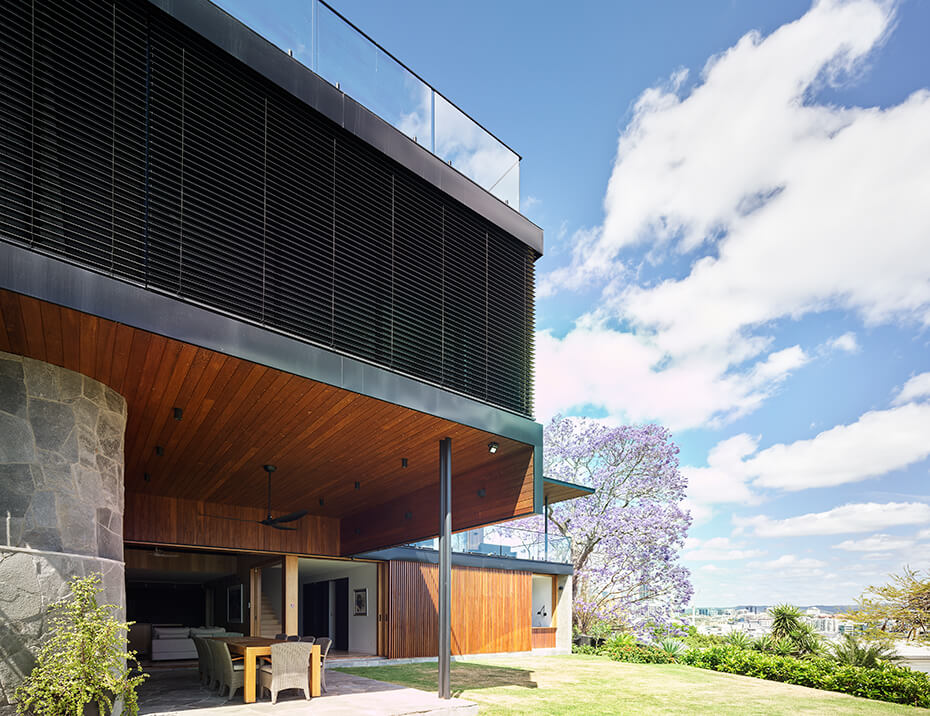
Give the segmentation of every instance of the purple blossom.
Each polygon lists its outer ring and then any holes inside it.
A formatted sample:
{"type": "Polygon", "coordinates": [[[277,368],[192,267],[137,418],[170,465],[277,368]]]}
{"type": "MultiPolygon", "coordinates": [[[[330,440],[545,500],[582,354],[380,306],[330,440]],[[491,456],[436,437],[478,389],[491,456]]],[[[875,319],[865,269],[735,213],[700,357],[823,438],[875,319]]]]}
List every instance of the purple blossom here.
{"type": "MultiPolygon", "coordinates": [[[[599,621],[606,621],[644,635],[653,627],[666,627],[687,604],[692,594],[689,571],[677,563],[691,520],[690,514],[679,505],[685,494],[686,480],[679,470],[678,451],[667,429],[657,425],[611,427],[592,420],[557,416],[544,430],[544,475],[596,488],[593,495],[549,506],[550,525],[572,539],[574,623],[583,633],[599,621]]],[[[541,517],[533,518],[542,528],[541,517]]]]}

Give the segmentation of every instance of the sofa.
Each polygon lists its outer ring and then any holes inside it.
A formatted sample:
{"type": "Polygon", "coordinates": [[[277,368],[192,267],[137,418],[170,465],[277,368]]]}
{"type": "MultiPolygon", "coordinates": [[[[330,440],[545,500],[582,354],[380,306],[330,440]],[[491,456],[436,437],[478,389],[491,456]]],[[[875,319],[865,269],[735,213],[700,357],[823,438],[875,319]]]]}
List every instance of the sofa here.
{"type": "Polygon", "coordinates": [[[151,657],[152,661],[165,660],[186,660],[199,658],[192,637],[242,636],[242,632],[227,632],[223,627],[188,627],[176,625],[152,625],[151,657]]]}

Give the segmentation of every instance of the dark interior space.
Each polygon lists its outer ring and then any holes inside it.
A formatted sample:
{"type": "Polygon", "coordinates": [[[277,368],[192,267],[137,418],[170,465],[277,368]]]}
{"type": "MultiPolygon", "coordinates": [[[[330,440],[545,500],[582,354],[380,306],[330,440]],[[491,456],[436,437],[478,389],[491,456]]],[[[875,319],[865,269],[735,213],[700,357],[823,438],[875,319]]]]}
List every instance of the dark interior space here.
{"type": "Polygon", "coordinates": [[[157,624],[202,625],[206,623],[206,595],[204,586],[200,584],[188,584],[145,582],[127,582],[126,588],[127,620],[135,622],[157,624]]]}

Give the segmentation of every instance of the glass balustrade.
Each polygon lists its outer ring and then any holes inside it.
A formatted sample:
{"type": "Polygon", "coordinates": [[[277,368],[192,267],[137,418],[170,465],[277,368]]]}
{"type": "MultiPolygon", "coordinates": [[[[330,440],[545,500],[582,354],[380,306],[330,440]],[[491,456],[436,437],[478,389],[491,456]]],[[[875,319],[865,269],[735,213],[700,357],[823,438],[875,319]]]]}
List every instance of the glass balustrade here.
{"type": "Polygon", "coordinates": [[[374,113],[514,209],[519,211],[520,157],[508,147],[344,18],[322,0],[276,0],[270,3],[251,0],[212,0],[218,5],[374,113]]]}
{"type": "MultiPolygon", "coordinates": [[[[503,526],[490,526],[452,534],[452,551],[458,553],[477,554],[537,561],[544,561],[567,564],[571,562],[571,542],[569,538],[559,535],[545,534],[530,530],[503,526]]],[[[421,549],[438,550],[438,538],[407,544],[406,546],[421,549]]]]}

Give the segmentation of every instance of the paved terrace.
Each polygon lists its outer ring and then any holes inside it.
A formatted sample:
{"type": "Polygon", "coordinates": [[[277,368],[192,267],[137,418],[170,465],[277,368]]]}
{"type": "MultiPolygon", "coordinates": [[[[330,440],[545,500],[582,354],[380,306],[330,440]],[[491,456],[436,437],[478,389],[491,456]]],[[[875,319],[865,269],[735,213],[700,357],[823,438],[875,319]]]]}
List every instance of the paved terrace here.
{"type": "Polygon", "coordinates": [[[477,704],[457,698],[445,701],[430,693],[362,677],[328,670],[326,675],[328,691],[320,696],[307,701],[300,691],[293,690],[281,692],[275,705],[267,697],[252,704],[243,704],[241,688],[230,702],[200,685],[196,668],[154,669],[140,690],[140,715],[173,714],[184,716],[243,716],[257,714],[326,714],[388,715],[417,714],[467,716],[479,713],[477,704]]]}

